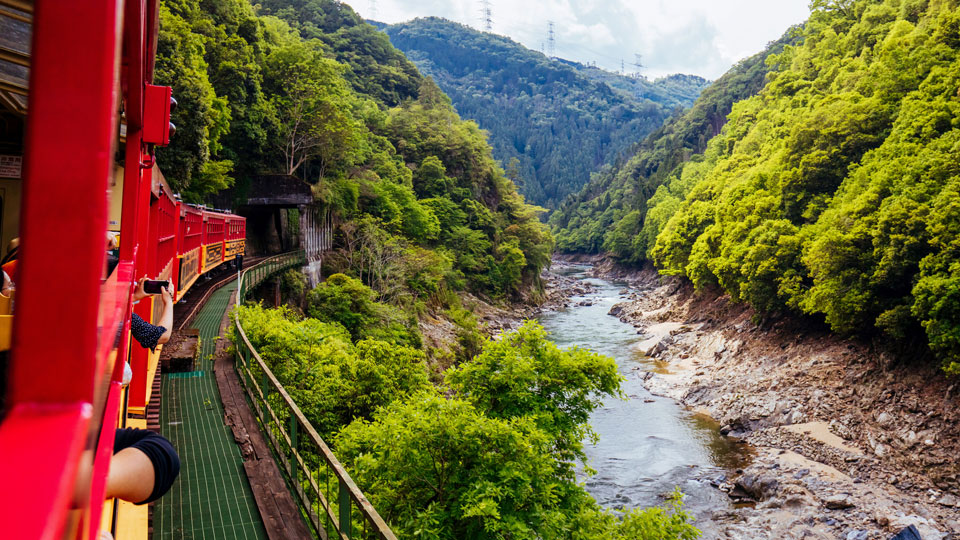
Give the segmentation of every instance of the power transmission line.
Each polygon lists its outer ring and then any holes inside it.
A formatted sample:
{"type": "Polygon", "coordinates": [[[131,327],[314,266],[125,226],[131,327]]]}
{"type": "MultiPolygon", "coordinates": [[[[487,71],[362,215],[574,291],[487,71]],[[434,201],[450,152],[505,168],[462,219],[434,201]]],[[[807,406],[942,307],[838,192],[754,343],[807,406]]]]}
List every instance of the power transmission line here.
{"type": "Polygon", "coordinates": [[[641,70],[645,67],[642,63],[642,55],[636,52],[635,57],[635,62],[631,65],[636,68],[635,76],[640,79],[641,75],[641,70]]]}
{"type": "Polygon", "coordinates": [[[550,58],[555,57],[556,48],[556,44],[554,28],[554,21],[548,21],[549,28],[548,45],[548,54],[550,58]]]}
{"type": "Polygon", "coordinates": [[[492,32],[492,6],[490,0],[481,0],[481,18],[486,32],[492,32]]]}

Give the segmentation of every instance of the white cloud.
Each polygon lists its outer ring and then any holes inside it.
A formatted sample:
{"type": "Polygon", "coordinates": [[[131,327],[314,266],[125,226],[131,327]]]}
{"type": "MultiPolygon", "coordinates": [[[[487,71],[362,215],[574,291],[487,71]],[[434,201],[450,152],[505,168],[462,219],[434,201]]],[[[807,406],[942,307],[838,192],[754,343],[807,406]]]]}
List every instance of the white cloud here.
{"type": "MultiPolygon", "coordinates": [[[[714,79],[739,60],[762,50],[768,42],[777,39],[792,25],[803,22],[809,14],[808,0],[543,0],[535,3],[511,0],[491,0],[495,32],[508,36],[535,50],[546,44],[549,20],[555,22],[557,56],[584,62],[594,62],[610,70],[619,70],[622,60],[630,71],[636,54],[642,55],[645,75],[653,77],[674,73],[691,73],[714,79]]],[[[419,16],[440,16],[475,27],[481,28],[481,3],[477,0],[376,0],[376,19],[390,23],[403,22],[419,16]]],[[[370,17],[373,1],[360,0],[351,4],[362,16],[370,17]]]]}

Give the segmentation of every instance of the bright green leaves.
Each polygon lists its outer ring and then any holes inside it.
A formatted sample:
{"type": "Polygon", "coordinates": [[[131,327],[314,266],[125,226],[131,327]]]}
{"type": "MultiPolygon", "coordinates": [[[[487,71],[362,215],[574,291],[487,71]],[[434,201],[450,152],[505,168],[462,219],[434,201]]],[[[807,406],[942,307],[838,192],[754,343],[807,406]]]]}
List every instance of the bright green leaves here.
{"type": "Polygon", "coordinates": [[[358,418],[370,418],[377,408],[428,387],[425,357],[421,351],[380,341],[365,340],[353,345],[348,334],[340,324],[323,322],[310,318],[302,319],[286,309],[267,310],[259,306],[240,306],[237,311],[249,340],[322,437],[328,440],[343,426],[358,418]]]}
{"type": "Polygon", "coordinates": [[[692,525],[693,517],[682,509],[682,493],[677,489],[670,496],[666,507],[657,507],[640,510],[632,510],[625,515],[615,540],[658,540],[667,538],[681,540],[694,540],[701,536],[701,532],[692,525]]]}
{"type": "Polygon", "coordinates": [[[357,422],[344,429],[335,442],[341,459],[351,467],[351,474],[400,537],[429,539],[536,538],[539,531],[548,535],[562,516],[557,505],[558,485],[553,473],[554,460],[548,450],[547,437],[527,420],[514,421],[491,418],[469,403],[426,393],[385,410],[372,422],[357,422]]]}
{"type": "Polygon", "coordinates": [[[414,325],[400,309],[394,306],[375,301],[376,293],[358,280],[342,274],[334,274],[307,294],[307,312],[310,317],[322,321],[341,324],[350,334],[354,340],[375,339],[401,345],[420,346],[420,336],[414,325]]]}
{"type": "Polygon", "coordinates": [[[208,65],[205,56],[208,44],[202,35],[193,33],[189,21],[163,6],[160,11],[161,27],[157,45],[156,84],[171,85],[179,105],[172,115],[171,121],[178,127],[169,147],[158,149],[159,162],[171,187],[181,192],[185,200],[198,203],[207,195],[233,185],[232,173],[233,162],[217,158],[222,149],[222,139],[230,131],[231,115],[227,98],[218,96],[208,75],[208,65]]]}
{"type": "Polygon", "coordinates": [[[341,77],[342,67],[334,61],[326,58],[317,43],[294,40],[272,50],[264,59],[264,74],[275,115],[276,135],[275,143],[282,156],[286,174],[293,174],[305,164],[312,164],[317,179],[338,175],[362,157],[356,151],[365,131],[352,112],[357,100],[341,77]]]}
{"type": "Polygon", "coordinates": [[[448,373],[447,382],[461,396],[493,417],[503,419],[530,417],[551,439],[552,450],[561,461],[583,460],[582,441],[593,434],[587,422],[591,412],[600,406],[604,397],[619,396],[621,378],[612,359],[578,348],[562,350],[547,339],[546,332],[537,323],[529,322],[516,331],[509,333],[500,340],[488,342],[482,353],[473,360],[448,373]]]}

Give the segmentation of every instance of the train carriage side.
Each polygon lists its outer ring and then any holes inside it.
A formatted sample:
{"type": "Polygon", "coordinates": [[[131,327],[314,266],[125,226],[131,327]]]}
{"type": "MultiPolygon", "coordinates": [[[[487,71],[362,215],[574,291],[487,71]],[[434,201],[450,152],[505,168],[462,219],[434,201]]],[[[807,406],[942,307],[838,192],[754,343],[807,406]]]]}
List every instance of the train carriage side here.
{"type": "Polygon", "coordinates": [[[226,234],[224,254],[224,262],[236,260],[235,266],[239,269],[241,265],[242,258],[245,253],[245,218],[232,214],[227,216],[226,227],[226,234]]]}
{"type": "MultiPolygon", "coordinates": [[[[178,203],[172,196],[170,190],[163,181],[159,179],[154,181],[157,188],[152,192],[150,208],[150,240],[155,243],[156,249],[149,252],[148,268],[147,273],[152,279],[169,280],[178,285],[176,262],[180,221],[178,203]]],[[[154,167],[154,176],[162,178],[158,170],[154,167]]]]}
{"type": "Polygon", "coordinates": [[[227,215],[217,212],[203,210],[203,241],[201,273],[206,273],[218,266],[223,262],[226,219],[227,215]]]}
{"type": "Polygon", "coordinates": [[[180,217],[179,221],[178,250],[179,265],[177,299],[182,298],[195,282],[201,273],[201,261],[203,249],[203,212],[200,208],[180,202],[180,217]]]}

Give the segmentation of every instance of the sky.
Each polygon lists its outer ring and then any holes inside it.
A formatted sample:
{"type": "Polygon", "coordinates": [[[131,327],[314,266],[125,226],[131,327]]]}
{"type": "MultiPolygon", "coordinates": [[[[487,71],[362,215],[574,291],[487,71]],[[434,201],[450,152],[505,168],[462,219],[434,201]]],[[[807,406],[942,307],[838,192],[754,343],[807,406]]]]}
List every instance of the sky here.
{"type": "MultiPolygon", "coordinates": [[[[712,80],[720,76],[739,60],[761,51],[768,42],[778,39],[791,26],[803,22],[809,15],[808,0],[490,0],[493,32],[507,36],[534,50],[548,49],[548,21],[554,22],[556,56],[585,63],[595,62],[599,67],[619,72],[622,60],[628,73],[636,72],[636,55],[640,55],[641,73],[651,78],[677,73],[695,74],[712,80]]],[[[348,2],[361,16],[388,23],[396,23],[423,16],[441,16],[482,30],[482,0],[354,0],[348,2]]]]}

